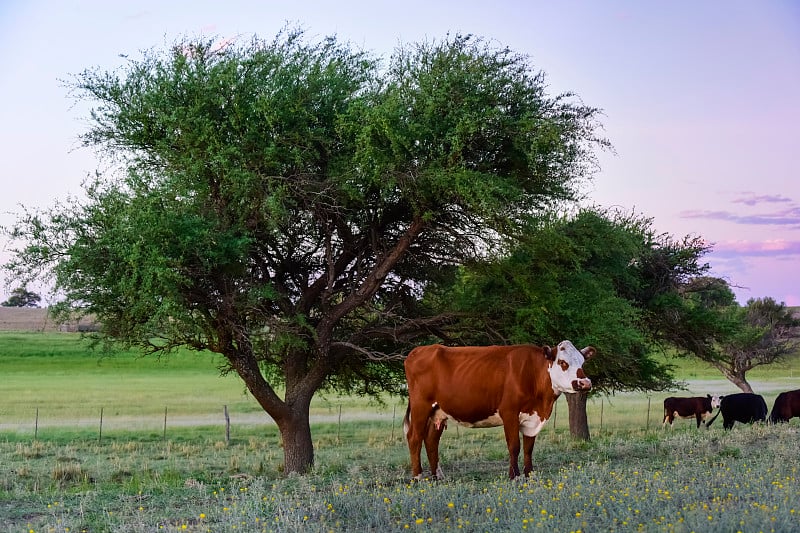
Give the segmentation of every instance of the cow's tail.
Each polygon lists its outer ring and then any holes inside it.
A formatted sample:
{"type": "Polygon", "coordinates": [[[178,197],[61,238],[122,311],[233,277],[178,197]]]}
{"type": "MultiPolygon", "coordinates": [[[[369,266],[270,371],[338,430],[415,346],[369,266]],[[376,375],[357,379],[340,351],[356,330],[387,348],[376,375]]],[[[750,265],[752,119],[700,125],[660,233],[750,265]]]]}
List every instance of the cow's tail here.
{"type": "Polygon", "coordinates": [[[410,428],[410,403],[409,401],[405,415],[403,419],[403,432],[406,439],[407,439],[409,430],[410,428]]]}
{"type": "Polygon", "coordinates": [[[776,398],[774,402],[772,410],[770,414],[769,420],[771,424],[776,424],[780,422],[784,422],[782,410],[783,412],[782,406],[785,400],[785,393],[781,392],[776,398]]]}
{"type": "Polygon", "coordinates": [[[707,422],[706,423],[706,428],[710,427],[710,426],[715,420],[719,415],[721,411],[721,409],[719,409],[715,415],[707,422]]]}
{"type": "Polygon", "coordinates": [[[764,422],[767,418],[768,412],[768,408],[763,396],[759,396],[760,402],[760,406],[761,408],[759,414],[759,420],[764,422]]]}

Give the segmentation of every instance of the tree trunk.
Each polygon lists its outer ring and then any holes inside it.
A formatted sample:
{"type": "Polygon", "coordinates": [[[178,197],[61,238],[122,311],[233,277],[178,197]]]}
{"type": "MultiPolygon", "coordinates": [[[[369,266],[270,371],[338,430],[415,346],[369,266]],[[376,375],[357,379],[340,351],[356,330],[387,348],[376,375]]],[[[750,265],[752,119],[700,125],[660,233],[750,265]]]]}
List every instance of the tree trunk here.
{"type": "MultiPolygon", "coordinates": [[[[322,379],[312,380],[301,385],[294,383],[287,383],[286,400],[281,400],[265,380],[252,354],[242,354],[232,351],[227,356],[232,365],[245,383],[248,389],[259,404],[275,421],[280,432],[284,453],[284,474],[294,473],[305,474],[314,464],[314,453],[310,425],[310,403],[314,393],[322,379]]],[[[319,366],[302,377],[307,378],[314,373],[324,376],[324,372],[319,366]]],[[[288,371],[289,376],[294,378],[293,372],[288,371]]]]}
{"type": "Polygon", "coordinates": [[[753,393],[752,387],[746,379],[746,370],[733,370],[728,367],[721,364],[712,364],[712,365],[722,372],[727,379],[745,393],[753,393]]]}
{"type": "Polygon", "coordinates": [[[753,393],[753,390],[751,386],[743,376],[733,376],[729,378],[732,383],[741,389],[744,393],[753,393]]]}
{"type": "Polygon", "coordinates": [[[284,474],[306,474],[314,464],[314,454],[310,423],[310,416],[309,405],[289,410],[291,415],[280,421],[277,421],[284,451],[284,474]]]}
{"type": "Polygon", "coordinates": [[[590,440],[587,412],[586,408],[587,406],[588,392],[581,391],[576,393],[565,394],[568,407],[569,424],[570,434],[577,439],[586,441],[590,440]]]}

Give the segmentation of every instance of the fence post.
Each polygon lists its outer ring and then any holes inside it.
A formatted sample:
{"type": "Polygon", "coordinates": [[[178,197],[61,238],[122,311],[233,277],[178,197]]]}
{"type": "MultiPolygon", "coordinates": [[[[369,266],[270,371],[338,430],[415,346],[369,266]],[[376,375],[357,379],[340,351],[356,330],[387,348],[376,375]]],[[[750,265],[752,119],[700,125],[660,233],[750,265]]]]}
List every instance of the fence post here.
{"type": "Polygon", "coordinates": [[[646,432],[650,431],[649,430],[650,413],[651,407],[651,398],[652,397],[648,396],[648,407],[647,411],[646,428],[646,432]]]}
{"type": "Polygon", "coordinates": [[[557,398],[554,404],[553,423],[553,430],[555,434],[557,419],[557,409],[558,403],[557,398]]]}
{"type": "Polygon", "coordinates": [[[227,406],[228,405],[224,405],[224,415],[226,426],[225,435],[226,445],[230,445],[230,419],[227,406]]]}
{"type": "Polygon", "coordinates": [[[394,439],[395,420],[396,416],[396,403],[393,407],[393,412],[391,428],[391,434],[390,441],[393,441],[394,439]]]}
{"type": "Polygon", "coordinates": [[[100,414],[100,418],[99,433],[98,442],[102,442],[102,437],[103,421],[104,407],[101,407],[100,414]]]}
{"type": "Polygon", "coordinates": [[[163,436],[163,440],[166,440],[167,420],[168,407],[165,406],[164,415],[164,419],[163,436]]]}
{"type": "Polygon", "coordinates": [[[39,409],[37,406],[35,414],[35,425],[34,440],[35,442],[38,438],[38,431],[39,413],[39,409]]]}
{"type": "Polygon", "coordinates": [[[342,407],[340,403],[339,408],[338,419],[337,440],[338,443],[341,443],[340,435],[341,431],[341,421],[342,407]]]}
{"type": "Polygon", "coordinates": [[[601,433],[603,429],[603,424],[604,404],[604,398],[601,398],[601,404],[600,423],[600,427],[599,429],[601,433]]]}

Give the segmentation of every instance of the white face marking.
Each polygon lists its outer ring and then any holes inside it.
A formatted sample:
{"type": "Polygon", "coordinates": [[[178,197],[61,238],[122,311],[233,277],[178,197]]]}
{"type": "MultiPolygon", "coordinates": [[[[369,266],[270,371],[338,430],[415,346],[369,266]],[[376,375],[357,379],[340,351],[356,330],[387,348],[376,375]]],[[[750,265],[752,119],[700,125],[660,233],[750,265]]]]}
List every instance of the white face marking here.
{"type": "Polygon", "coordinates": [[[719,408],[721,404],[721,399],[723,398],[719,395],[712,395],[711,401],[711,405],[712,409],[719,408]]]}
{"type": "Polygon", "coordinates": [[[579,378],[577,373],[585,361],[584,355],[569,341],[565,340],[558,344],[556,351],[556,360],[550,365],[549,372],[553,389],[556,394],[563,392],[572,393],[577,392],[573,386],[576,381],[584,385],[584,391],[591,387],[591,381],[587,378],[579,378]]]}
{"type": "Polygon", "coordinates": [[[547,419],[541,419],[538,414],[535,412],[531,414],[520,413],[519,418],[521,431],[523,435],[530,437],[535,437],[541,430],[547,421],[547,419]]]}

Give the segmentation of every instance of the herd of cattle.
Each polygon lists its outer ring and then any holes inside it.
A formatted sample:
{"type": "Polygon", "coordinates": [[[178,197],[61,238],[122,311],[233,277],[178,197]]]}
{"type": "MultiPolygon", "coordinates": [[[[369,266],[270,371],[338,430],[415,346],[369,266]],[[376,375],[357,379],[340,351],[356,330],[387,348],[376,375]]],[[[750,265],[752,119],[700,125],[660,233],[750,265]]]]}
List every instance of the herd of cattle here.
{"type": "MultiPolygon", "coordinates": [[[[518,461],[521,448],[523,452],[523,473],[526,477],[532,470],[532,453],[536,437],[552,413],[555,402],[562,392],[569,394],[592,389],[592,382],[584,373],[582,364],[596,352],[591,345],[579,350],[566,339],[555,347],[526,345],[478,347],[448,347],[441,345],[420,346],[411,351],[405,361],[409,400],[403,424],[410,454],[413,479],[422,479],[421,451],[424,444],[432,477],[442,479],[443,475],[439,460],[439,441],[449,418],[461,425],[473,428],[503,426],[509,457],[509,478],[520,476],[518,461]]],[[[730,429],[736,421],[747,423],[766,420],[767,407],[762,395],[743,393],[732,395],[683,398],[671,397],[664,401],[664,427],[668,421],[672,425],[676,417],[696,418],[698,429],[703,419],[709,427],[721,412],[724,429],[730,429]],[[711,419],[712,411],[718,408],[717,414],[711,419]]],[[[771,422],[785,422],[796,416],[800,417],[800,389],[782,393],[776,398],[770,418],[771,422]]]]}
{"type": "MultiPolygon", "coordinates": [[[[702,420],[707,420],[705,427],[709,427],[721,413],[723,417],[723,427],[730,430],[736,422],[749,423],[767,421],[767,406],[764,398],[760,395],[752,393],[739,393],[724,396],[710,395],[703,397],[669,397],[664,400],[664,427],[668,423],[672,426],[676,418],[695,418],[699,429],[702,420]],[[720,409],[712,418],[711,415],[715,408],[720,409]]],[[[769,418],[771,423],[780,423],[787,422],[794,417],[800,417],[800,389],[791,391],[781,392],[776,398],[769,418]]]]}

